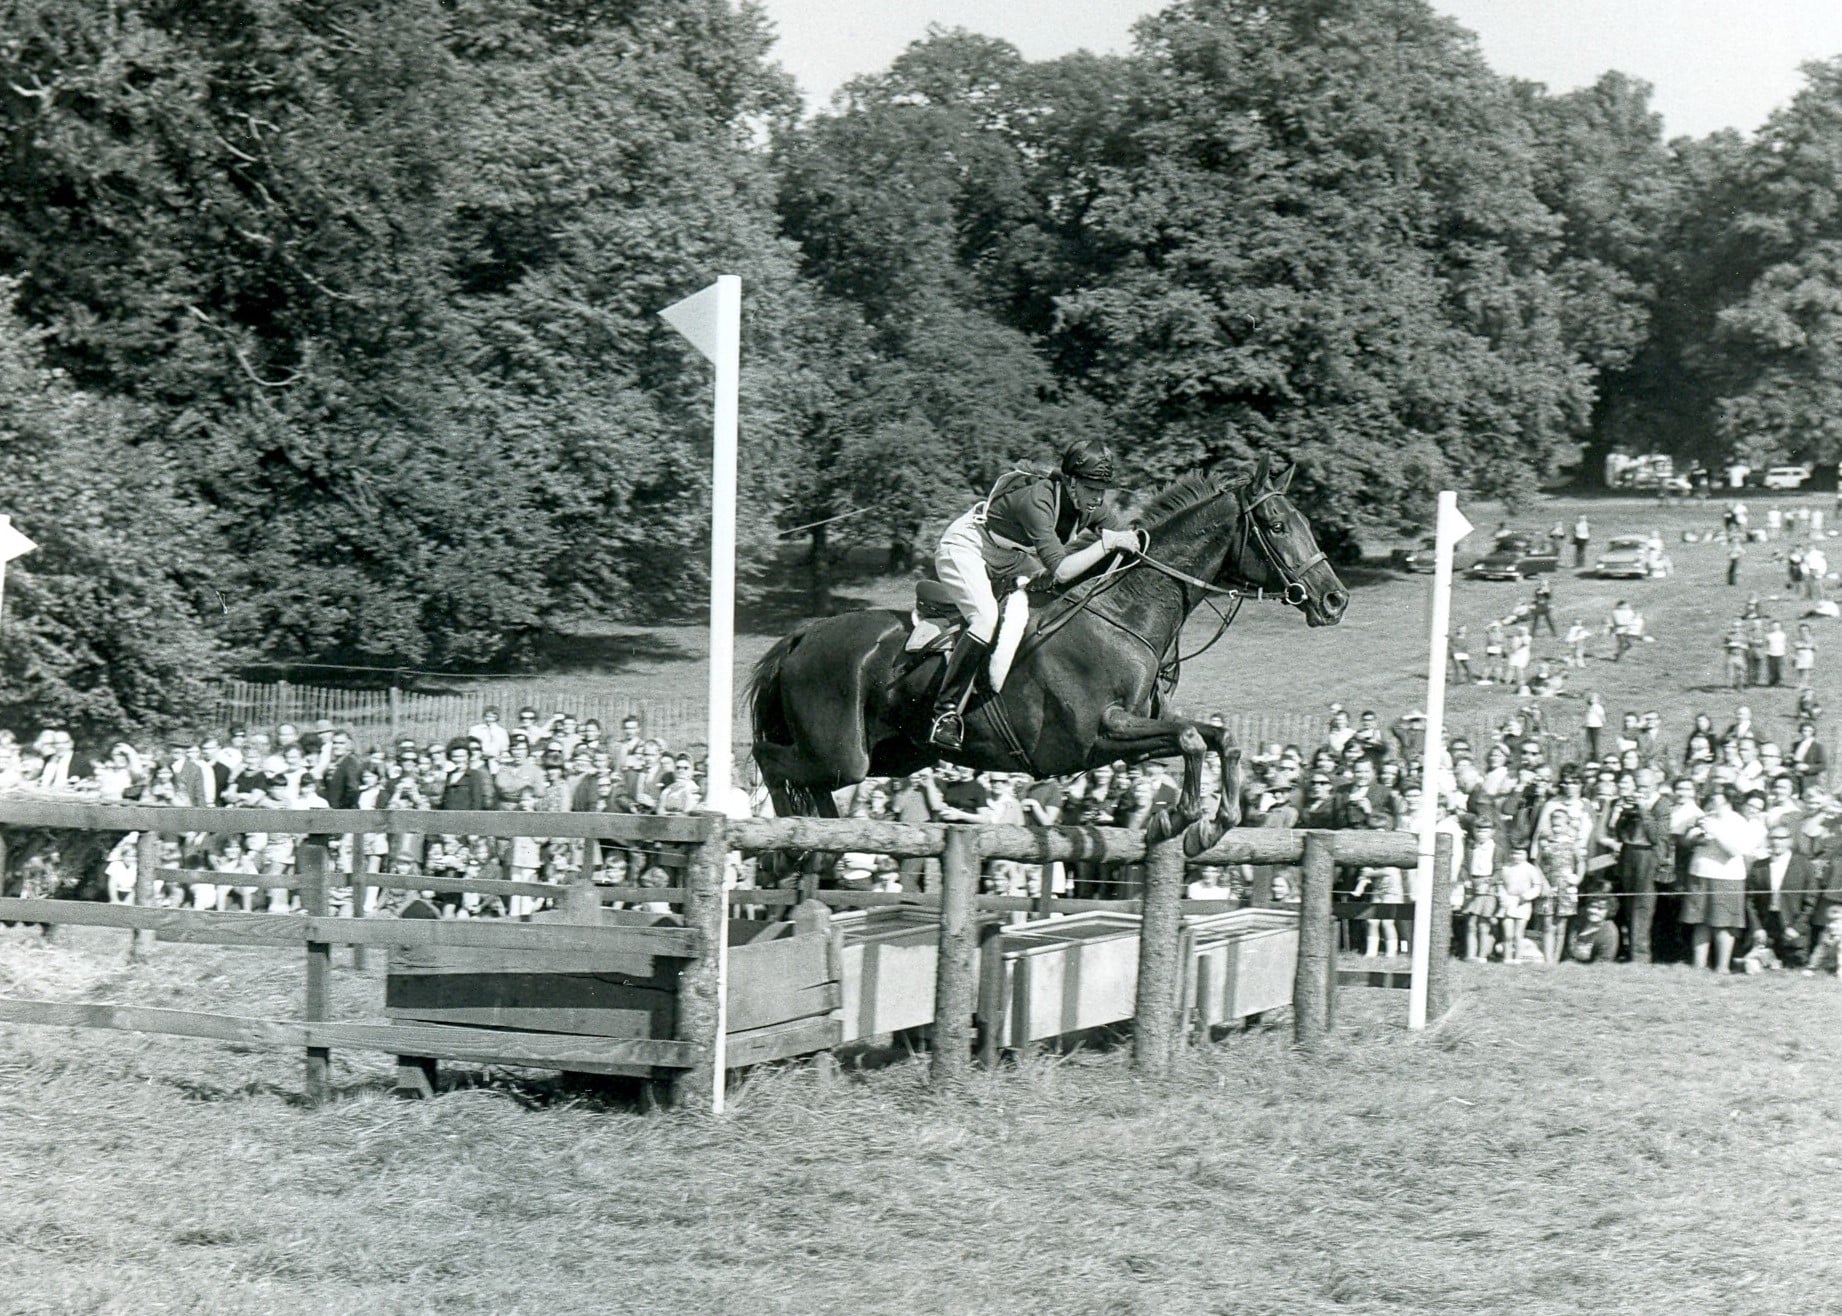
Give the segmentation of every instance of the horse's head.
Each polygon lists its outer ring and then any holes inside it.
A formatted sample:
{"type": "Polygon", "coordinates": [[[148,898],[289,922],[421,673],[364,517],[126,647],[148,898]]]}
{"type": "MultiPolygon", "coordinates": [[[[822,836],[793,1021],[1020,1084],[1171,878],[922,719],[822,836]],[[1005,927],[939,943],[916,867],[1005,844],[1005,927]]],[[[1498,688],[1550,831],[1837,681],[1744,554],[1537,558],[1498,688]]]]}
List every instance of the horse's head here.
{"type": "Polygon", "coordinates": [[[1309,626],[1335,625],[1346,611],[1350,596],[1318,546],[1308,522],[1285,495],[1296,467],[1275,472],[1264,455],[1241,494],[1241,530],[1223,566],[1223,575],[1238,578],[1239,583],[1277,593],[1290,605],[1302,608],[1309,626]]]}

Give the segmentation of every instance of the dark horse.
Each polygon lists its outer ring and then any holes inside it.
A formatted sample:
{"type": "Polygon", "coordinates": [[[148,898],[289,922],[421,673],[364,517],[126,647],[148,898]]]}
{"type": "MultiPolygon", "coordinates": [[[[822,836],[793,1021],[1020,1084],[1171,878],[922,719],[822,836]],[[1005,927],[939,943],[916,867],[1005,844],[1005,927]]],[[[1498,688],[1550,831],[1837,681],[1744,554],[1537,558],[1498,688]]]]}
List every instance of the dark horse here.
{"type": "Polygon", "coordinates": [[[928,743],[931,700],[943,659],[904,654],[910,626],[906,613],[864,610],[809,622],[780,641],[757,663],[752,678],[753,752],[780,815],[836,816],[830,792],[873,775],[903,776],[945,757],[972,767],[1058,777],[1111,761],[1185,755],[1185,807],[1193,810],[1204,750],[1186,749],[1178,738],[1193,728],[1230,768],[1224,728],[1156,715],[1158,684],[1184,622],[1206,597],[1230,590],[1268,591],[1304,611],[1309,626],[1339,622],[1349,598],[1302,516],[1285,497],[1293,468],[1275,474],[1264,457],[1246,482],[1226,483],[1204,474],[1185,477],[1154,499],[1143,513],[1149,555],[1083,581],[1032,610],[1032,620],[1000,694],[976,694],[967,711],[963,749],[946,756],[928,743]]]}

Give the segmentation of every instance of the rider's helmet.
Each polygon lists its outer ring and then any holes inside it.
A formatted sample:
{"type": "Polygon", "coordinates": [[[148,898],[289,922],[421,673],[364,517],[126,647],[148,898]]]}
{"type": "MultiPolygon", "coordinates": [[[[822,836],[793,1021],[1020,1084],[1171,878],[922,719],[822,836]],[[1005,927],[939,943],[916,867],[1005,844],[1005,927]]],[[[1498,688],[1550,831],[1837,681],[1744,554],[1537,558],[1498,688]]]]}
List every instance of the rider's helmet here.
{"type": "Polygon", "coordinates": [[[1065,477],[1104,487],[1111,487],[1115,484],[1113,458],[1105,444],[1096,439],[1085,438],[1073,441],[1064,451],[1061,462],[1061,472],[1065,477]]]}

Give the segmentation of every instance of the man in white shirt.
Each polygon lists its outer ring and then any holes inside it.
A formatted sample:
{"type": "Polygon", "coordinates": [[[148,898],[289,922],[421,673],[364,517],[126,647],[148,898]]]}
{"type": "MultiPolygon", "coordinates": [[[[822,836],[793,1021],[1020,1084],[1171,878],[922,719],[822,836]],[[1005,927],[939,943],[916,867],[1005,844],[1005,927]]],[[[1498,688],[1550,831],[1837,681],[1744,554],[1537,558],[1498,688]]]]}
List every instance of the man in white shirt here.
{"type": "Polygon", "coordinates": [[[495,705],[488,705],[483,711],[481,721],[468,728],[467,735],[479,743],[489,767],[495,770],[500,762],[507,757],[509,750],[509,733],[502,723],[500,709],[495,705]]]}

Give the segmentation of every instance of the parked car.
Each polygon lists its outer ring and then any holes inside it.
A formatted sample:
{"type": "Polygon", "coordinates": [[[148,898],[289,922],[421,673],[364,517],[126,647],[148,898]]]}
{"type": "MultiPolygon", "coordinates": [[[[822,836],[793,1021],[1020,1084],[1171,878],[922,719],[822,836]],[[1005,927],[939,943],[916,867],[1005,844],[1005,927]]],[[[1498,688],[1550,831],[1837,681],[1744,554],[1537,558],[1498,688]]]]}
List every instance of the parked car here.
{"type": "Polygon", "coordinates": [[[1559,562],[1559,551],[1547,535],[1528,532],[1511,531],[1499,534],[1491,550],[1469,568],[1467,574],[1474,579],[1519,580],[1529,575],[1555,572],[1559,562]]]}
{"type": "Polygon", "coordinates": [[[1647,471],[1636,473],[1626,486],[1633,491],[1675,496],[1688,496],[1693,490],[1693,484],[1688,476],[1647,471]]]}
{"type": "Polygon", "coordinates": [[[1430,573],[1436,569],[1436,536],[1429,535],[1422,538],[1416,547],[1410,548],[1395,548],[1390,555],[1390,565],[1396,569],[1409,572],[1430,573]]]}
{"type": "Polygon", "coordinates": [[[1601,578],[1645,579],[1650,576],[1655,565],[1648,538],[1643,536],[1615,536],[1609,540],[1605,549],[1598,557],[1595,564],[1595,574],[1601,578]]]}
{"type": "Polygon", "coordinates": [[[1792,490],[1800,488],[1810,477],[1810,471],[1803,466],[1775,466],[1767,469],[1762,479],[1763,488],[1779,490],[1792,490]]]}

